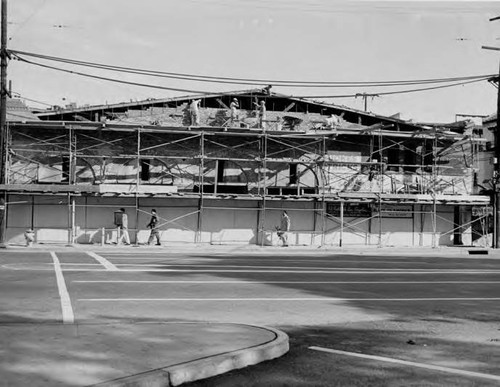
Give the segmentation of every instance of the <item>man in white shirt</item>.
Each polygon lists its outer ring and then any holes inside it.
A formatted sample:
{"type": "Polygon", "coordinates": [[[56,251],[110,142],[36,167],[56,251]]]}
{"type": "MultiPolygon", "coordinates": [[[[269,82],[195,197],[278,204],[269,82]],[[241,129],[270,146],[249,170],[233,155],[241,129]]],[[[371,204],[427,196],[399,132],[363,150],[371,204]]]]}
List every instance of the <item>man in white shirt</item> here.
{"type": "Polygon", "coordinates": [[[281,219],[280,225],[277,229],[277,232],[278,236],[282,242],[282,246],[284,247],[288,247],[288,237],[287,233],[290,231],[291,221],[286,211],[283,211],[281,219]]]}
{"type": "Polygon", "coordinates": [[[126,213],[124,208],[120,208],[122,215],[121,219],[122,221],[121,225],[118,226],[120,234],[122,235],[119,235],[118,242],[117,244],[120,245],[124,239],[126,245],[130,245],[130,239],[128,231],[128,217],[126,213]]]}

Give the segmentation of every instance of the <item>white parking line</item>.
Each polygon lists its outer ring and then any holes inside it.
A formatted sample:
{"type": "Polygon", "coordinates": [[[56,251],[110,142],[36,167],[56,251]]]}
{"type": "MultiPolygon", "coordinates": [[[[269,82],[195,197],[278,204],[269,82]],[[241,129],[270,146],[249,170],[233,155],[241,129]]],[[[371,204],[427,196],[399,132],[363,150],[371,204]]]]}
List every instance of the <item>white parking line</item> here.
{"type": "MultiPolygon", "coordinates": [[[[429,265],[437,265],[433,262],[404,261],[400,261],[362,260],[364,261],[356,260],[332,260],[324,259],[326,260],[310,259],[285,259],[287,260],[264,257],[252,257],[252,261],[263,261],[267,263],[272,262],[301,263],[327,263],[331,264],[340,263],[368,263],[372,264],[376,263],[397,264],[401,264],[406,265],[410,264],[429,265]]],[[[160,260],[165,262],[172,261],[179,261],[186,262],[190,261],[205,262],[221,262],[221,257],[207,258],[193,257],[195,258],[185,257],[153,256],[154,254],[146,256],[140,256],[134,255],[129,256],[122,254],[112,254],[106,252],[106,256],[111,256],[115,259],[123,261],[131,260],[142,261],[160,260]]],[[[242,261],[242,262],[247,261],[247,258],[230,257],[226,259],[233,262],[242,261]]]]}
{"type": "Polygon", "coordinates": [[[137,267],[170,268],[179,267],[181,268],[188,267],[203,269],[207,268],[211,270],[210,268],[219,269],[242,269],[251,270],[255,269],[276,270],[289,270],[300,271],[298,270],[311,271],[315,270],[324,271],[333,271],[337,270],[377,272],[391,273],[394,272],[398,273],[415,272],[429,273],[440,272],[451,272],[456,273],[481,272],[500,273],[500,269],[459,269],[435,268],[431,269],[419,268],[382,268],[372,267],[368,268],[364,267],[337,267],[333,266],[329,267],[305,266],[289,266],[251,265],[235,265],[210,263],[194,263],[190,264],[180,263],[158,263],[154,264],[134,263],[121,263],[116,266],[137,267]]]}
{"type": "Polygon", "coordinates": [[[200,265],[194,264],[190,265],[174,264],[116,264],[120,271],[148,271],[152,272],[159,271],[212,273],[285,273],[308,274],[373,274],[406,275],[429,274],[481,274],[496,275],[500,274],[500,270],[459,269],[388,269],[366,268],[347,268],[343,267],[333,268],[323,268],[295,267],[285,266],[281,267],[259,266],[216,265],[200,265]]]}
{"type": "MultiPolygon", "coordinates": [[[[239,270],[225,269],[221,270],[215,269],[196,268],[188,269],[156,268],[142,267],[148,265],[130,265],[122,264],[114,265],[110,263],[115,269],[110,267],[98,268],[90,268],[93,267],[102,267],[102,264],[76,263],[62,263],[65,271],[118,271],[122,273],[141,273],[153,273],[157,272],[162,273],[171,273],[175,272],[190,273],[258,273],[281,274],[330,274],[334,275],[338,274],[355,275],[392,275],[401,276],[425,274],[426,275],[475,275],[479,274],[491,276],[498,276],[500,271],[494,270],[473,270],[447,271],[443,270],[431,271],[414,271],[410,270],[402,271],[366,271],[357,269],[345,270],[334,269],[330,270],[266,270],[262,269],[258,270],[239,270]]],[[[8,264],[0,265],[1,268],[13,270],[52,270],[52,264],[48,263],[12,263],[8,264]]],[[[429,281],[429,283],[438,283],[433,281],[429,281]]],[[[461,284],[464,281],[456,281],[461,284]]],[[[405,280],[401,283],[408,283],[405,280]]],[[[493,283],[498,281],[489,281],[493,283]]]]}
{"type": "Polygon", "coordinates": [[[74,324],[74,315],[70,297],[69,296],[61,267],[60,262],[57,256],[54,252],[49,252],[53,259],[55,273],[61,302],[62,314],[63,324],[74,324]]]}
{"type": "Polygon", "coordinates": [[[500,376],[457,369],[434,365],[430,364],[420,363],[385,357],[349,352],[313,346],[308,349],[324,352],[341,355],[361,358],[386,362],[433,370],[465,376],[474,377],[493,380],[500,381],[500,376]]]}
{"type": "Polygon", "coordinates": [[[369,301],[374,302],[378,301],[387,302],[393,302],[426,301],[499,301],[500,298],[344,298],[328,297],[306,298],[238,298],[233,298],[88,298],[78,299],[78,301],[97,302],[138,302],[142,301],[157,302],[189,302],[199,302],[214,301],[218,302],[251,301],[257,301],[262,302],[266,301],[273,302],[280,301],[278,302],[328,301],[344,302],[355,301],[369,301]]]}
{"type": "Polygon", "coordinates": [[[104,266],[107,270],[112,271],[117,271],[119,270],[116,266],[106,259],[99,255],[93,252],[87,252],[87,254],[95,259],[104,266]]]}
{"type": "Polygon", "coordinates": [[[459,272],[447,271],[425,272],[417,271],[388,272],[384,271],[343,270],[230,270],[232,269],[223,270],[198,268],[194,269],[176,269],[140,268],[119,268],[120,272],[167,272],[190,273],[267,273],[272,274],[276,273],[281,274],[352,274],[356,275],[360,274],[371,275],[378,275],[382,274],[387,275],[400,275],[404,276],[409,275],[418,275],[422,274],[431,275],[454,275],[458,274],[469,275],[475,274],[492,275],[498,275],[500,272],[484,271],[463,271],[459,272]]]}
{"type": "Polygon", "coordinates": [[[205,280],[205,281],[191,280],[75,280],[74,283],[128,283],[165,284],[251,284],[255,285],[266,284],[335,284],[500,284],[500,281],[244,281],[240,280],[216,281],[205,280]]]}

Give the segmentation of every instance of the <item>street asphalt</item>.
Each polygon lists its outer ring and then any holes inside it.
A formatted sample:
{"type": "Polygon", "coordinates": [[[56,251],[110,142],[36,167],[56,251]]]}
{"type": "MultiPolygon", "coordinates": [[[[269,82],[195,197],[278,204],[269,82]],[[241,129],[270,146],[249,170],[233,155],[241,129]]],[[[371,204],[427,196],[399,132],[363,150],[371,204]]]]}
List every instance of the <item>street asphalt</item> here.
{"type": "Polygon", "coordinates": [[[238,246],[180,246],[144,247],[35,245],[31,248],[11,246],[0,252],[0,331],[2,361],[0,368],[0,386],[171,386],[202,379],[281,357],[290,349],[288,333],[299,327],[325,326],[350,323],[367,324],[375,329],[398,315],[433,318],[437,315],[461,319],[465,314],[480,319],[486,305],[489,315],[500,314],[500,254],[496,250],[477,248],[411,249],[280,247],[238,246]]]}

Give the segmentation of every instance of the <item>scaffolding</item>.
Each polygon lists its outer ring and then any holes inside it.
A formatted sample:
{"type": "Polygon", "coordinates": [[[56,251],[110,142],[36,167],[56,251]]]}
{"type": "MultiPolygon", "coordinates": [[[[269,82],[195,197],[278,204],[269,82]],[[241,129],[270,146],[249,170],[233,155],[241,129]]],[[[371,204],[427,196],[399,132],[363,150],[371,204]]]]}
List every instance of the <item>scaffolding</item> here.
{"type": "Polygon", "coordinates": [[[462,230],[471,229],[472,239],[487,238],[490,213],[490,197],[475,193],[474,172],[477,168],[477,145],[481,139],[435,129],[418,132],[405,132],[385,129],[381,124],[358,130],[339,127],[311,132],[282,131],[269,125],[269,130],[223,127],[167,127],[89,122],[47,122],[12,123],[9,128],[5,191],[11,196],[28,195],[64,197],[67,208],[67,244],[76,242],[76,212],[78,207],[89,207],[87,198],[98,197],[133,198],[136,223],[147,213],[141,203],[148,198],[167,200],[188,199],[197,202],[196,209],[161,220],[163,227],[174,224],[192,233],[197,244],[203,242],[202,231],[210,213],[224,211],[257,211],[257,237],[254,243],[261,245],[268,243],[273,230],[269,225],[268,214],[287,209],[312,214],[312,224],[309,230],[300,230],[309,234],[309,244],[346,246],[346,234],[359,243],[381,246],[391,245],[384,237],[385,224],[399,219],[403,223],[410,219],[422,227],[412,235],[414,245],[423,245],[424,226],[430,216],[432,247],[438,247],[440,237],[453,235],[455,243],[460,244],[462,230]],[[180,220],[196,216],[196,221],[187,226],[180,220]],[[443,208],[447,211],[453,207],[453,220],[442,214],[443,208]]]}

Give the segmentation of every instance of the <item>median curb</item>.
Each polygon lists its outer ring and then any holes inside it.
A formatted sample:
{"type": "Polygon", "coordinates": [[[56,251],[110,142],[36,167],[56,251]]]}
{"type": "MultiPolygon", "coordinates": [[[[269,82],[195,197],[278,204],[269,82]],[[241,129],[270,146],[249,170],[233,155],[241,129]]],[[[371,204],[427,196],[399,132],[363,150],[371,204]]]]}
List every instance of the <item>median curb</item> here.
{"type": "Polygon", "coordinates": [[[275,334],[274,339],[265,343],[234,351],[219,354],[161,368],[113,380],[92,385],[92,387],[163,387],[178,386],[182,384],[212,377],[234,370],[277,358],[287,353],[289,349],[289,339],[287,334],[274,328],[241,324],[236,324],[267,330],[275,334]]]}

